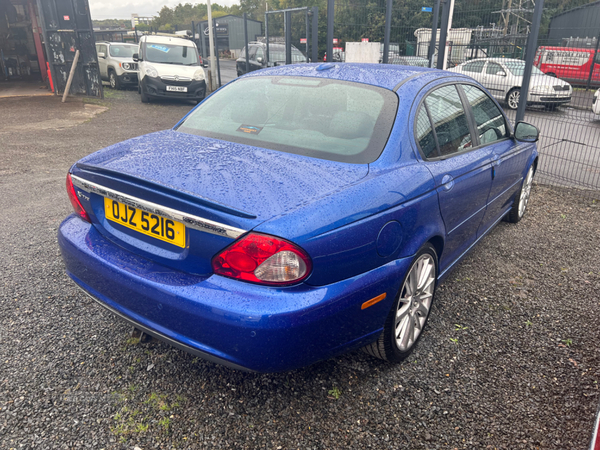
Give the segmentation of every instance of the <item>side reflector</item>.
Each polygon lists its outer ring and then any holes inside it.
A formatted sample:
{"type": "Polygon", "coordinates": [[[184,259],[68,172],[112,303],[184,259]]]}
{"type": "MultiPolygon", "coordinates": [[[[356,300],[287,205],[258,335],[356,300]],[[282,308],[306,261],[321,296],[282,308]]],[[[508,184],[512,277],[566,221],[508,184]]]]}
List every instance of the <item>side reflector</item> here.
{"type": "Polygon", "coordinates": [[[382,294],[374,298],[363,303],[361,307],[361,310],[363,310],[377,303],[386,298],[387,294],[385,293],[382,294]]]}

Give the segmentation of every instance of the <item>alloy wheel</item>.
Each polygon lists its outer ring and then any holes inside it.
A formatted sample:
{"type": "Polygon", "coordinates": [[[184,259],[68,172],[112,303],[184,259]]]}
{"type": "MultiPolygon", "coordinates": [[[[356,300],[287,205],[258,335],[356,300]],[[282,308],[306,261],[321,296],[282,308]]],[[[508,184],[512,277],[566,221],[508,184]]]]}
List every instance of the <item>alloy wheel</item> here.
{"type": "Polygon", "coordinates": [[[520,98],[520,91],[516,90],[514,90],[509,93],[508,100],[508,106],[512,109],[517,109],[518,107],[519,102],[520,98]]]}
{"type": "Polygon", "coordinates": [[[426,253],[421,256],[412,266],[402,288],[395,317],[395,331],[394,335],[397,348],[402,352],[408,351],[414,344],[418,338],[426,322],[432,302],[435,286],[435,262],[432,256],[426,253]]]}
{"type": "Polygon", "coordinates": [[[518,212],[519,214],[519,218],[523,217],[527,206],[530,195],[532,185],[533,171],[533,165],[529,170],[526,177],[521,189],[521,193],[519,201],[519,208],[518,212]]]}

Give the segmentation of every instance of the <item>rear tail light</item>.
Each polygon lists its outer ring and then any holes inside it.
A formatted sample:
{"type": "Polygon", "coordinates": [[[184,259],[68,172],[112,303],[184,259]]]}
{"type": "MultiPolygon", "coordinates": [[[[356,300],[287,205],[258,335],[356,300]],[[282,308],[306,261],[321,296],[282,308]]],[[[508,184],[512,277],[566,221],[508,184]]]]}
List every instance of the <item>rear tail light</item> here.
{"type": "Polygon", "coordinates": [[[312,264],[310,258],[305,251],[293,243],[273,236],[256,233],[250,233],[234,243],[212,259],[212,264],[215,274],[266,285],[286,285],[298,283],[309,275],[312,268],[312,264]]]}
{"type": "Polygon", "coordinates": [[[76,214],[84,220],[91,223],[91,221],[87,213],[81,204],[78,197],[72,182],[71,174],[69,172],[66,179],[66,187],[69,198],[74,209],[76,214]]]}

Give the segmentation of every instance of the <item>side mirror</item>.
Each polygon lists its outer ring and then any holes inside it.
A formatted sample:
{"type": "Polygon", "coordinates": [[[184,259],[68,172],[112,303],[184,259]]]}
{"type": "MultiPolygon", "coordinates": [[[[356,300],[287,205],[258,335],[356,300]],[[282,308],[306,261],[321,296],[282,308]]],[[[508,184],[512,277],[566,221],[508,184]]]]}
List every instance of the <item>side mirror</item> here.
{"type": "Polygon", "coordinates": [[[106,58],[106,54],[103,52],[98,52],[98,54],[97,54],[99,58],[104,58],[102,59],[106,58]]]}
{"type": "Polygon", "coordinates": [[[262,64],[264,60],[262,57],[258,57],[257,60],[258,63],[262,64]]]}
{"type": "Polygon", "coordinates": [[[138,53],[134,53],[132,56],[132,58],[134,62],[138,62],[139,60],[139,55],[138,53]]]}
{"type": "Polygon", "coordinates": [[[537,142],[539,138],[539,130],[534,126],[525,122],[517,122],[514,133],[514,137],[517,141],[524,142],[531,142],[529,143],[537,142]]]}
{"type": "Polygon", "coordinates": [[[506,76],[506,73],[503,71],[498,71],[496,74],[496,75],[501,76],[506,76]]]}

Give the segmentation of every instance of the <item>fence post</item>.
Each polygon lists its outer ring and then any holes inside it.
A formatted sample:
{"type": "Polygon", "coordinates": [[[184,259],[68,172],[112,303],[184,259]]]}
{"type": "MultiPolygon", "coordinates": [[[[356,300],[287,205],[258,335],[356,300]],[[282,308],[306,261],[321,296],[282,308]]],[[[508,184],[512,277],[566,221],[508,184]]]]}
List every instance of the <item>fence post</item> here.
{"type": "Polygon", "coordinates": [[[313,12],[311,29],[312,27],[312,43],[311,41],[312,49],[312,59],[315,64],[318,60],[318,7],[312,7],[313,12]]]}
{"type": "Polygon", "coordinates": [[[249,50],[248,39],[247,18],[247,13],[244,13],[243,18],[244,16],[244,26],[245,46],[245,55],[246,69],[246,73],[250,73],[249,62],[249,50]]]}
{"type": "Polygon", "coordinates": [[[439,17],[440,0],[436,0],[434,4],[432,24],[432,32],[428,52],[429,67],[433,67],[433,63],[435,52],[435,44],[437,40],[437,33],[439,17]]]}
{"type": "Polygon", "coordinates": [[[596,56],[597,58],[600,42],[600,32],[596,40],[596,44],[594,53],[592,56],[592,61],[588,79],[586,87],[586,91],[589,90],[594,69],[596,62],[596,56]]]}
{"type": "Polygon", "coordinates": [[[199,38],[201,42],[202,53],[203,61],[204,59],[208,60],[209,58],[208,53],[206,48],[206,44],[205,37],[203,29],[202,31],[201,23],[197,23],[199,38]]]}
{"type": "Polygon", "coordinates": [[[309,27],[309,14],[310,8],[306,8],[305,19],[305,28],[306,44],[305,48],[306,56],[306,63],[310,63],[309,50],[309,44],[310,40],[309,35],[310,34],[309,27]]]}
{"type": "MultiPolygon", "coordinates": [[[[266,66],[269,67],[270,52],[269,51],[269,32],[268,21],[269,11],[265,12],[265,30],[266,50],[266,62],[267,62],[266,66]]],[[[268,7],[268,2],[267,4],[267,9],[268,7]]],[[[249,49],[245,50],[248,51],[249,49]]]]}
{"type": "Polygon", "coordinates": [[[544,4],[544,0],[537,0],[535,4],[530,33],[528,37],[525,53],[525,68],[522,86],[520,92],[519,102],[516,115],[515,124],[524,119],[530,81],[537,42],[544,4]]]}
{"type": "Polygon", "coordinates": [[[443,0],[443,9],[440,33],[440,40],[438,46],[438,55],[436,69],[444,69],[444,63],[446,50],[446,46],[448,27],[449,20],[450,14],[450,0],[443,0]]]}
{"type": "Polygon", "coordinates": [[[216,65],[218,81],[218,83],[219,89],[222,85],[221,81],[220,62],[219,57],[218,38],[217,25],[216,19],[213,19],[213,24],[212,24],[214,28],[215,47],[216,65]]]}
{"type": "Polygon", "coordinates": [[[284,22],[285,44],[285,55],[286,65],[292,64],[291,49],[292,30],[291,23],[291,11],[284,11],[284,22]]]}
{"type": "Polygon", "coordinates": [[[392,12],[392,6],[393,0],[386,0],[386,8],[384,38],[383,58],[382,61],[385,64],[387,64],[389,60],[389,50],[391,26],[392,12]]]}
{"type": "Polygon", "coordinates": [[[326,50],[328,57],[328,62],[333,61],[333,42],[334,22],[334,18],[335,0],[327,0],[327,35],[326,50]]]}

